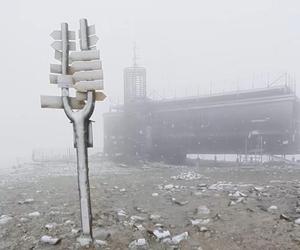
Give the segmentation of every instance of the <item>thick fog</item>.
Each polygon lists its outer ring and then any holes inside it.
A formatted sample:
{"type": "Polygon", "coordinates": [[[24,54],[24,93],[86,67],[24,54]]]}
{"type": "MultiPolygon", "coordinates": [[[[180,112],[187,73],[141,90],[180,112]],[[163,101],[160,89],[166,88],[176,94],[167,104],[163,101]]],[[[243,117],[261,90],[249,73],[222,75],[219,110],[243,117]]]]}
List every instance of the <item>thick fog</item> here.
{"type": "Polygon", "coordinates": [[[79,30],[79,18],[86,17],[91,24],[96,24],[97,35],[101,38],[98,44],[100,49],[105,81],[105,92],[108,97],[104,103],[97,103],[93,118],[96,122],[94,128],[94,146],[101,149],[102,141],[102,115],[112,103],[122,103],[123,93],[123,68],[131,65],[133,43],[137,45],[138,64],[147,67],[147,79],[148,93],[155,97],[177,97],[194,95],[265,86],[287,71],[293,80],[299,79],[300,51],[300,1],[254,0],[250,1],[230,0],[193,1],[165,0],[146,1],[138,0],[101,1],[19,0],[12,0],[2,3],[0,19],[1,33],[1,81],[2,91],[1,98],[0,167],[5,167],[30,157],[32,149],[43,148],[63,148],[72,146],[72,127],[62,110],[40,109],[40,94],[53,95],[61,93],[57,87],[49,84],[49,64],[54,62],[54,52],[50,45],[52,41],[49,35],[52,31],[59,28],[61,22],[68,22],[71,29],[79,30]]]}

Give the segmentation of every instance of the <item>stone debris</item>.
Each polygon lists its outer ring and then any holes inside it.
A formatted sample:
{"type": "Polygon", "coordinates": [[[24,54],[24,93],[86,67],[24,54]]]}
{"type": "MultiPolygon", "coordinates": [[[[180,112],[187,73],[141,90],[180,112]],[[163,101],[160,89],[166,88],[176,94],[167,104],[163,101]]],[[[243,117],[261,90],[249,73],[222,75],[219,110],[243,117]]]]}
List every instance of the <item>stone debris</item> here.
{"type": "Polygon", "coordinates": [[[278,209],[278,207],[274,205],[271,205],[267,210],[267,211],[272,213],[273,212],[277,211],[278,209]]]}
{"type": "Polygon", "coordinates": [[[79,237],[78,236],[77,241],[80,245],[82,247],[89,247],[91,245],[92,241],[92,239],[87,237],[79,237]]]}
{"type": "Polygon", "coordinates": [[[75,222],[71,220],[67,220],[63,223],[66,225],[74,225],[75,223],[75,222]]]}
{"type": "Polygon", "coordinates": [[[27,218],[21,217],[20,220],[20,222],[25,223],[29,221],[29,219],[27,218]]]}
{"type": "Polygon", "coordinates": [[[280,219],[286,220],[287,221],[291,221],[291,220],[288,216],[284,214],[280,214],[280,219]]]}
{"type": "Polygon", "coordinates": [[[146,220],[146,218],[139,216],[135,215],[133,216],[132,217],[131,215],[130,220],[135,223],[136,222],[142,222],[146,220]]]}
{"type": "Polygon", "coordinates": [[[194,226],[201,225],[207,225],[210,221],[210,219],[206,218],[208,219],[194,219],[190,220],[192,225],[194,226]]]}
{"type": "Polygon", "coordinates": [[[183,233],[172,237],[171,241],[173,242],[171,243],[177,245],[178,244],[183,240],[187,240],[188,238],[188,232],[185,232],[183,233]]]}
{"type": "Polygon", "coordinates": [[[55,228],[59,225],[56,223],[49,223],[45,225],[45,228],[48,230],[50,230],[55,228]]]}
{"type": "Polygon", "coordinates": [[[122,192],[126,192],[126,190],[127,189],[123,188],[118,191],[122,192]]]}
{"type": "Polygon", "coordinates": [[[166,190],[170,190],[174,188],[174,185],[172,184],[168,184],[164,186],[165,191],[166,190]]]}
{"type": "Polygon", "coordinates": [[[34,212],[32,212],[27,215],[30,217],[39,217],[40,216],[40,212],[36,211],[34,212]]]}
{"type": "Polygon", "coordinates": [[[210,230],[207,228],[207,227],[201,226],[199,229],[200,232],[206,232],[210,230]]]}
{"type": "Polygon", "coordinates": [[[178,205],[183,206],[189,203],[189,201],[179,201],[174,198],[171,199],[173,203],[178,205]]]}
{"type": "Polygon", "coordinates": [[[43,243],[47,244],[54,245],[58,244],[61,240],[60,238],[57,238],[46,235],[45,235],[41,237],[40,241],[43,243]]]}
{"type": "Polygon", "coordinates": [[[294,223],[298,225],[300,225],[300,218],[299,218],[295,220],[294,223]]]}
{"type": "Polygon", "coordinates": [[[121,209],[117,211],[117,215],[119,219],[122,219],[127,218],[127,215],[125,211],[121,209]]]}
{"type": "Polygon", "coordinates": [[[71,233],[75,235],[80,233],[81,229],[79,228],[72,228],[71,231],[71,233]]]}
{"type": "Polygon", "coordinates": [[[147,243],[146,239],[142,238],[135,240],[130,243],[128,247],[130,249],[145,249],[145,246],[146,248],[148,244],[147,243]]]}
{"type": "Polygon", "coordinates": [[[145,231],[146,230],[143,225],[139,224],[134,224],[134,226],[137,230],[141,231],[145,231]]]}
{"type": "Polygon", "coordinates": [[[18,204],[22,205],[25,204],[29,204],[34,202],[34,199],[30,198],[28,199],[23,200],[25,201],[18,201],[18,204]]]}
{"type": "Polygon", "coordinates": [[[157,193],[152,193],[152,197],[156,197],[160,195],[157,193]]]}
{"type": "Polygon", "coordinates": [[[11,217],[7,215],[1,215],[0,218],[0,225],[3,225],[7,223],[11,220],[12,220],[12,217],[11,217]]]}
{"type": "Polygon", "coordinates": [[[154,220],[155,221],[161,219],[161,216],[158,214],[151,214],[149,218],[151,219],[149,220],[154,220]]]}
{"type": "Polygon", "coordinates": [[[228,194],[230,195],[228,196],[234,199],[238,199],[242,197],[247,197],[247,195],[239,191],[237,191],[233,193],[228,194]]]}
{"type": "Polygon", "coordinates": [[[263,192],[264,191],[264,187],[259,186],[255,186],[253,189],[258,192],[263,192]]]}
{"type": "Polygon", "coordinates": [[[107,242],[103,240],[95,239],[97,240],[94,240],[95,245],[102,246],[107,246],[107,242]]]}
{"type": "Polygon", "coordinates": [[[171,176],[171,179],[178,180],[197,180],[202,178],[203,176],[200,174],[196,173],[192,171],[191,171],[184,173],[180,173],[179,175],[175,176],[171,176]]]}
{"type": "Polygon", "coordinates": [[[170,232],[167,230],[163,230],[160,228],[158,229],[153,230],[153,235],[159,240],[166,238],[171,236],[170,232]]]}
{"type": "Polygon", "coordinates": [[[206,215],[210,214],[210,211],[206,206],[203,205],[199,206],[196,210],[196,214],[199,215],[206,215]]]}

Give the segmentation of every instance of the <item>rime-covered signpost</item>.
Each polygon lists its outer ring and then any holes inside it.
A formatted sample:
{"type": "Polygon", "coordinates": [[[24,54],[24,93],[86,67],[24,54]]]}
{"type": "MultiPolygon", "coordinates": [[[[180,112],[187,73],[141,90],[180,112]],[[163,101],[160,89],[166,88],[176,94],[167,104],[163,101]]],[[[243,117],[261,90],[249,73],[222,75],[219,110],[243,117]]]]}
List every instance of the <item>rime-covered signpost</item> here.
{"type": "Polygon", "coordinates": [[[105,97],[103,91],[103,74],[99,50],[97,50],[96,45],[98,38],[95,34],[95,26],[88,26],[86,19],[81,19],[79,34],[80,51],[76,51],[76,32],[68,30],[68,23],[61,23],[61,30],[57,30],[51,33],[51,37],[55,40],[51,45],[55,51],[55,59],[61,62],[61,64],[50,64],[50,83],[56,84],[61,90],[61,96],[41,96],[41,108],[48,108],[64,109],[65,114],[73,124],[74,136],[74,144],[77,154],[77,162],[78,184],[80,203],[81,216],[82,238],[88,242],[92,242],[92,219],[90,193],[88,171],[88,157],[87,148],[93,146],[92,133],[92,125],[90,118],[94,110],[95,105],[95,101],[102,101],[105,97]],[[70,88],[74,89],[76,93],[74,97],[70,97],[70,88]]]}

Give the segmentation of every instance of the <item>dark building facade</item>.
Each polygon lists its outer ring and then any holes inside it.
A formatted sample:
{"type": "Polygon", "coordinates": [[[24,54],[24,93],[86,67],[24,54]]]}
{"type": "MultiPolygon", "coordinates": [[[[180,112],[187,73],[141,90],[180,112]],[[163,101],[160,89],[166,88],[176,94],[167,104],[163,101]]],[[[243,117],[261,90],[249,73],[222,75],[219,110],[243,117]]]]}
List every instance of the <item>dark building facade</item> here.
{"type": "Polygon", "coordinates": [[[134,102],[125,104],[121,111],[111,112],[104,115],[104,151],[109,155],[134,155],[155,160],[166,159],[178,161],[184,159],[187,154],[243,154],[247,155],[258,154],[276,155],[291,154],[296,154],[300,152],[300,133],[299,129],[300,119],[300,107],[299,100],[293,91],[285,85],[271,88],[234,92],[211,96],[159,101],[144,100],[138,104],[134,102]]]}

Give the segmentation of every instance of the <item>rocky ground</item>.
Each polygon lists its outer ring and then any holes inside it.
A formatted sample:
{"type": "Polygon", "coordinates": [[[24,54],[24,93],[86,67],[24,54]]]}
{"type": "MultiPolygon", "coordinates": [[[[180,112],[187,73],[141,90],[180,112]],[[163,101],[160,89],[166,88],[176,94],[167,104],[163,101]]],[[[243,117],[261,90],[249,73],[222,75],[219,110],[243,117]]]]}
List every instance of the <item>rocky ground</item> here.
{"type": "MultiPolygon", "coordinates": [[[[221,167],[172,166],[159,163],[122,164],[109,162],[95,163],[90,164],[91,193],[92,201],[94,237],[97,243],[89,249],[201,249],[205,250],[268,249],[300,249],[300,167],[291,166],[221,167]]],[[[79,209],[76,170],[75,164],[43,163],[45,164],[25,164],[9,172],[0,172],[0,249],[86,249],[77,242],[77,238],[80,234],[79,209]]]]}

